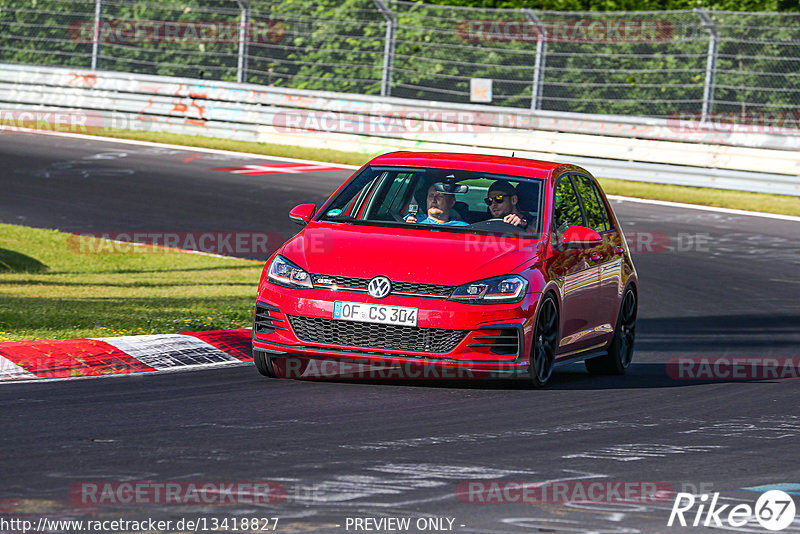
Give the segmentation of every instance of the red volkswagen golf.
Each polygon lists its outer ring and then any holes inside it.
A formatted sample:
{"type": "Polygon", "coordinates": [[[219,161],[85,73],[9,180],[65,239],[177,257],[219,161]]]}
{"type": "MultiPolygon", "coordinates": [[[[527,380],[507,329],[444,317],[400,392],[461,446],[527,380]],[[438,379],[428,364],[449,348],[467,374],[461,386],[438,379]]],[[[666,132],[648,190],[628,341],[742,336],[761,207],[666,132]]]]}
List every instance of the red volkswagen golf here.
{"type": "Polygon", "coordinates": [[[318,376],[307,369],[363,369],[373,367],[406,369],[397,377],[450,376],[523,376],[538,388],[548,381],[555,366],[582,360],[592,374],[623,374],[632,361],[637,309],[637,277],[618,219],[594,177],[580,167],[518,158],[460,154],[396,152],[377,157],[356,172],[320,207],[305,203],[291,210],[288,217],[305,227],[267,261],[259,283],[253,330],[253,354],[256,367],[265,376],[318,376]],[[412,374],[407,369],[431,369],[439,372],[412,374]]]}

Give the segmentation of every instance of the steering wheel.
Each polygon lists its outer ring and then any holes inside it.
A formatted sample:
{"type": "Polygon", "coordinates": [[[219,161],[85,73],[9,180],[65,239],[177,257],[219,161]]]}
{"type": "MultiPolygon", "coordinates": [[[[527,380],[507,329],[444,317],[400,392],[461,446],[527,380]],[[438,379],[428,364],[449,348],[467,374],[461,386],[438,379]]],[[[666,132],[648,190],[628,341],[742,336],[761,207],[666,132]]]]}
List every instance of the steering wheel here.
{"type": "Polygon", "coordinates": [[[469,226],[472,228],[487,230],[504,231],[512,231],[518,233],[522,233],[526,230],[505,221],[501,218],[492,218],[486,220],[473,223],[469,226]]]}

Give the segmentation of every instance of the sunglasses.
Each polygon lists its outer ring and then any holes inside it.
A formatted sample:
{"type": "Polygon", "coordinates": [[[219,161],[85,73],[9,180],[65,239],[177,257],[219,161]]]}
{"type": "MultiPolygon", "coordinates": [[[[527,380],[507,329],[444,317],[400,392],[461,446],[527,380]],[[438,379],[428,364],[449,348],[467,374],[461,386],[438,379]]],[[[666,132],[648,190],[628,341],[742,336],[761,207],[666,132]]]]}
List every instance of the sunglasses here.
{"type": "Polygon", "coordinates": [[[493,197],[488,197],[484,199],[484,200],[487,205],[488,206],[493,204],[491,203],[499,203],[497,204],[503,203],[505,199],[508,195],[503,194],[499,194],[493,197]]]}

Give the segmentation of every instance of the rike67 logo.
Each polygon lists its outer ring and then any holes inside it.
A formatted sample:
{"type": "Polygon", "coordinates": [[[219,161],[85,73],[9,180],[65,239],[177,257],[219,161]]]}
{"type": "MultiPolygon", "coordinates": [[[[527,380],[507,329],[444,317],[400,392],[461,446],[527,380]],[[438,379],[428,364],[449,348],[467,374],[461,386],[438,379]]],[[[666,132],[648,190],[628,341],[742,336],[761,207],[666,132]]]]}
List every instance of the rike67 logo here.
{"type": "Polygon", "coordinates": [[[770,531],[779,531],[788,527],[795,520],[796,506],[791,496],[782,490],[771,490],[761,494],[754,506],[745,503],[733,504],[719,504],[719,493],[698,496],[681,492],[676,495],[667,526],[726,528],[730,527],[737,528],[757,526],[753,520],[762,527],[770,531]]]}

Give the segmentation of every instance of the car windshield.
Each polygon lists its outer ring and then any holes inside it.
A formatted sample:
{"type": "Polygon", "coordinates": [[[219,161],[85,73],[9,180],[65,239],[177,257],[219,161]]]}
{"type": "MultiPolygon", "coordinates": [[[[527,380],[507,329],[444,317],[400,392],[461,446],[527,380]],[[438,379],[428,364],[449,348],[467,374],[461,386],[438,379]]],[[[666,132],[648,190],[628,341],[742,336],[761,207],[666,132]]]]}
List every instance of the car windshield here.
{"type": "Polygon", "coordinates": [[[422,229],[472,233],[504,233],[526,238],[538,236],[541,232],[542,180],[471,171],[425,168],[387,167],[367,167],[348,184],[318,215],[317,220],[342,223],[388,226],[411,226],[422,229]]]}

